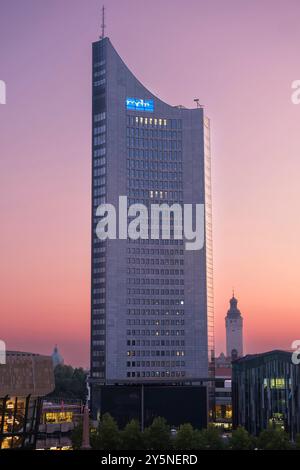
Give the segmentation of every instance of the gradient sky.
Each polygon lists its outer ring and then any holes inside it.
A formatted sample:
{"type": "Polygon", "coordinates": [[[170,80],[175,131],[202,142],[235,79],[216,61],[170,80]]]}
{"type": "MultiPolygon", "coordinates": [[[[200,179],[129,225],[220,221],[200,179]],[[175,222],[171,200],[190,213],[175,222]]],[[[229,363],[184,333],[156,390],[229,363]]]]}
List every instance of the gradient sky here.
{"type": "MultiPolygon", "coordinates": [[[[299,242],[300,238],[300,107],[291,103],[291,82],[300,78],[299,46],[300,42],[300,0],[185,0],[108,0],[107,5],[107,33],[116,49],[132,71],[151,91],[170,104],[194,107],[193,99],[198,96],[211,120],[214,245],[216,347],[218,353],[225,348],[224,319],[233,285],[244,317],[245,349],[247,353],[277,348],[289,348],[293,340],[300,338],[299,242]]],[[[88,366],[89,344],[91,118],[91,42],[99,38],[102,3],[97,0],[0,0],[0,78],[7,82],[7,105],[0,105],[0,206],[1,216],[0,245],[0,285],[1,337],[10,349],[49,353],[57,342],[67,363],[88,366]]]]}

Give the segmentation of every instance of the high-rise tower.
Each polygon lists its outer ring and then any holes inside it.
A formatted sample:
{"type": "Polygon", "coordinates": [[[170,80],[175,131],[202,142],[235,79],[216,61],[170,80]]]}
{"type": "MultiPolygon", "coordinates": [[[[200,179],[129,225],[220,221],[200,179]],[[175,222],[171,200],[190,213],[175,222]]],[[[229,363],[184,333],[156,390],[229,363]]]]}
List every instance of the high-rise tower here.
{"type": "Polygon", "coordinates": [[[230,307],[225,318],[226,332],[226,347],[227,357],[230,358],[232,357],[235,358],[243,356],[243,318],[237,306],[238,302],[233,293],[232,299],[231,297],[230,302],[230,307]]]}
{"type": "Polygon", "coordinates": [[[191,109],[166,104],[146,89],[130,71],[114,49],[107,37],[93,43],[92,124],[92,270],[91,321],[91,392],[93,414],[98,410],[102,386],[116,383],[183,382],[208,377],[214,354],[213,321],[212,246],[210,162],[210,125],[202,107],[191,109]],[[101,203],[109,203],[118,208],[119,196],[127,196],[128,205],[141,202],[148,207],[152,204],[205,204],[204,248],[197,251],[186,251],[183,240],[141,240],[120,239],[102,241],[97,238],[96,227],[99,220],[95,211],[101,203]]]}

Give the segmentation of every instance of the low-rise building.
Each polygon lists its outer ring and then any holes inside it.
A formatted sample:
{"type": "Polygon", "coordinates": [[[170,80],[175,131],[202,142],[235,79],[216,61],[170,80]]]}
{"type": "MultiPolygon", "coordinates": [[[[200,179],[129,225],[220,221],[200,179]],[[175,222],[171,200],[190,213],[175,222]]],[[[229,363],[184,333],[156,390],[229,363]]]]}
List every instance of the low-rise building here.
{"type": "Polygon", "coordinates": [[[233,362],[232,388],[233,402],[233,427],[244,426],[252,435],[257,435],[264,429],[271,425],[285,429],[290,435],[292,439],[300,432],[300,366],[292,363],[292,353],[278,350],[264,353],[248,355],[233,362]]]}
{"type": "Polygon", "coordinates": [[[215,378],[215,418],[214,422],[215,426],[221,428],[225,431],[230,431],[232,428],[232,394],[231,379],[232,371],[231,367],[216,367],[215,378]]]}
{"type": "Polygon", "coordinates": [[[43,401],[41,417],[39,428],[39,433],[37,443],[37,449],[70,449],[72,445],[71,440],[71,434],[75,426],[82,422],[83,412],[83,404],[81,400],[72,399],[50,398],[43,401]]]}
{"type": "Polygon", "coordinates": [[[5,363],[0,364],[0,449],[35,448],[39,425],[42,407],[42,398],[54,390],[54,381],[53,366],[51,357],[29,353],[7,351],[5,363]]]}

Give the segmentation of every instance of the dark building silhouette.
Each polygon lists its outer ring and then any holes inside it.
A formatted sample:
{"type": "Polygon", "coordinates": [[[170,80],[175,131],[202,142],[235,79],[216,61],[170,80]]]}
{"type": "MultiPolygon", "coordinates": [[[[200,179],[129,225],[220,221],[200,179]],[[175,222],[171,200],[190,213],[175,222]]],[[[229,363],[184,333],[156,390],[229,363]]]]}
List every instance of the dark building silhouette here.
{"type": "Polygon", "coordinates": [[[243,426],[252,434],[257,435],[270,425],[276,427],[283,428],[294,438],[300,431],[300,365],[292,363],[292,353],[283,351],[276,350],[264,353],[248,355],[233,362],[232,367],[233,423],[233,427],[243,426]]]}

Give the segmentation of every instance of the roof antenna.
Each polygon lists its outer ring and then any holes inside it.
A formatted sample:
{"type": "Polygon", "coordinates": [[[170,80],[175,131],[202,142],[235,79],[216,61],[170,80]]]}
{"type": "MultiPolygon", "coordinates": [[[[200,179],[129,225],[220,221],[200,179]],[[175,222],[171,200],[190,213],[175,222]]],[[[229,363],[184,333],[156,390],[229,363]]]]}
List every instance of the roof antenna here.
{"type": "Polygon", "coordinates": [[[195,98],[194,101],[196,104],[197,108],[203,108],[203,105],[199,103],[199,98],[195,98]]]}
{"type": "Polygon", "coordinates": [[[105,8],[103,4],[102,11],[102,23],[101,25],[102,33],[100,37],[100,39],[104,39],[105,35],[105,26],[106,28],[105,21],[105,8]]]}

